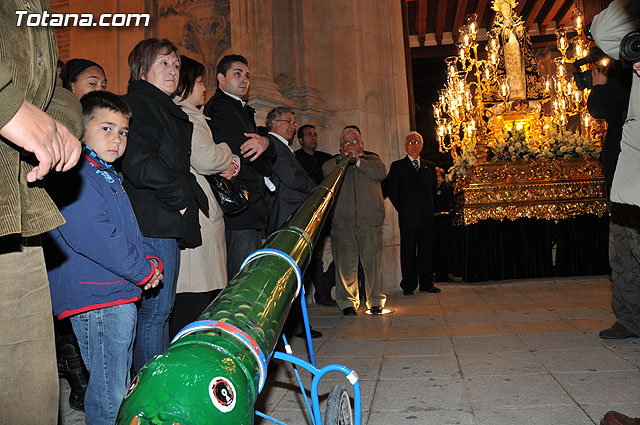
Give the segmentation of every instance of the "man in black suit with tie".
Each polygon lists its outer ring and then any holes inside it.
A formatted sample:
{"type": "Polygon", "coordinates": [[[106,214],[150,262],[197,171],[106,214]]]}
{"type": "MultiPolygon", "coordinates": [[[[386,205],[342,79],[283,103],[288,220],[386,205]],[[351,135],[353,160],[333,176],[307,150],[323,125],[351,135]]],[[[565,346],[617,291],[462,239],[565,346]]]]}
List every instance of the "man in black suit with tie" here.
{"type": "Polygon", "coordinates": [[[432,260],[434,217],[434,200],[437,189],[436,170],[434,164],[419,157],[423,146],[423,138],[418,132],[412,131],[407,136],[405,142],[406,157],[392,163],[388,175],[383,183],[383,192],[391,201],[398,213],[400,230],[401,260],[402,281],[400,285],[404,295],[413,295],[414,291],[418,286],[421,292],[439,293],[440,289],[433,285],[433,267],[432,260]]]}
{"type": "Polygon", "coordinates": [[[204,114],[210,118],[209,123],[215,142],[226,142],[234,154],[241,158],[241,167],[236,179],[245,186],[248,192],[249,204],[247,209],[235,216],[225,216],[227,252],[227,272],[229,280],[239,271],[242,261],[250,254],[261,246],[262,232],[266,230],[269,212],[264,198],[267,190],[276,190],[270,179],[272,162],[277,158],[274,143],[267,137],[258,134],[254,116],[255,111],[243,99],[248,91],[250,74],[247,59],[239,55],[227,55],[221,59],[217,66],[216,73],[218,88],[204,108],[204,114]]]}

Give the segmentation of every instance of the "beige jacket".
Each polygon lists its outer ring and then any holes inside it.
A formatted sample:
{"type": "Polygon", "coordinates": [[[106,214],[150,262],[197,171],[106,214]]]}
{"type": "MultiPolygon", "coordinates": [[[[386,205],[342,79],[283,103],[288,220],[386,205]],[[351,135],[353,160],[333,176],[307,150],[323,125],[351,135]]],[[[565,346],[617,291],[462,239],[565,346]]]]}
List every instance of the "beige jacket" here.
{"type": "MultiPolygon", "coordinates": [[[[351,226],[362,225],[382,225],[384,220],[384,202],[381,189],[381,182],[386,176],[386,167],[377,154],[373,153],[366,153],[360,156],[359,164],[347,167],[343,182],[338,192],[334,203],[332,217],[332,225],[347,225],[351,226]]],[[[336,156],[322,164],[323,175],[327,176],[336,166],[336,156]]]]}
{"type": "Polygon", "coordinates": [[[189,116],[189,120],[193,123],[193,132],[191,146],[191,171],[207,196],[210,210],[206,214],[200,210],[199,216],[202,238],[202,245],[196,248],[189,248],[181,251],[181,261],[177,287],[177,293],[191,292],[200,293],[225,288],[227,281],[225,229],[222,211],[219,207],[207,180],[203,176],[222,172],[229,167],[233,158],[230,148],[224,143],[215,143],[205,117],[202,112],[186,100],[180,102],[177,97],[173,100],[189,116]]]}

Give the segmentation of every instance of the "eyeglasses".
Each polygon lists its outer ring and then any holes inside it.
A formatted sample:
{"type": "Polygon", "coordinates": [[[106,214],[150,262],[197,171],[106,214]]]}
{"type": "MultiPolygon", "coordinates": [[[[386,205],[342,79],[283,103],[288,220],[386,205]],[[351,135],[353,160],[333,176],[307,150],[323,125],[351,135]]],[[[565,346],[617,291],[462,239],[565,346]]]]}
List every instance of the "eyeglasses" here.
{"type": "Polygon", "coordinates": [[[359,143],[360,141],[358,139],[355,139],[351,140],[343,140],[341,143],[341,145],[347,145],[352,144],[354,145],[359,143]]]}
{"type": "Polygon", "coordinates": [[[407,140],[407,145],[419,145],[422,143],[418,140],[409,140],[408,142],[407,140]]]}
{"type": "Polygon", "coordinates": [[[295,120],[285,119],[277,119],[273,121],[281,122],[285,122],[289,125],[297,126],[297,122],[295,120]]]}

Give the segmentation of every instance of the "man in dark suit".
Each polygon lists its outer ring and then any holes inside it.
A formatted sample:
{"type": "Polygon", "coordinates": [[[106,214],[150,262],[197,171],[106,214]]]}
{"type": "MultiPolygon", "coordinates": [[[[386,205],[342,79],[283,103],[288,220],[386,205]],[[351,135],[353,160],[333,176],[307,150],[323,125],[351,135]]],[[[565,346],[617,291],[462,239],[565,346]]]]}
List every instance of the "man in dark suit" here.
{"type": "Polygon", "coordinates": [[[313,179],[317,185],[323,180],[322,165],[332,157],[332,154],[317,150],[318,140],[318,134],[314,125],[310,124],[305,124],[298,129],[297,135],[301,148],[295,151],[295,155],[311,179],[313,179]]]}
{"type": "MultiPolygon", "coordinates": [[[[272,164],[272,181],[276,187],[275,191],[267,195],[267,203],[270,211],[268,225],[268,233],[274,232],[286,221],[305,200],[315,185],[297,159],[290,147],[291,142],[295,134],[296,124],[293,109],[287,106],[273,108],[267,115],[266,122],[269,137],[273,139],[278,157],[272,164]]],[[[284,328],[285,333],[289,336],[293,334],[304,337],[302,313],[299,300],[295,300],[284,328]]],[[[316,338],[321,337],[323,333],[311,329],[311,337],[316,338]]]]}
{"type": "Polygon", "coordinates": [[[225,216],[227,251],[227,273],[230,280],[238,272],[243,261],[247,256],[260,247],[262,239],[262,232],[267,229],[267,222],[269,214],[264,197],[268,190],[276,190],[269,178],[271,174],[271,164],[276,158],[275,144],[267,137],[258,134],[254,116],[255,111],[243,100],[249,88],[249,71],[247,59],[239,55],[227,55],[221,59],[217,66],[217,76],[218,88],[213,96],[205,105],[204,114],[210,118],[209,123],[214,139],[219,142],[226,142],[234,154],[241,158],[241,167],[236,179],[245,186],[248,192],[249,207],[237,216],[225,216]]]}
{"type": "Polygon", "coordinates": [[[383,183],[383,192],[391,201],[398,213],[400,232],[402,281],[400,285],[404,295],[413,295],[414,291],[418,286],[421,292],[439,293],[440,289],[433,285],[433,268],[432,259],[434,216],[434,199],[436,195],[437,185],[435,164],[420,158],[423,142],[422,136],[418,132],[412,131],[407,136],[405,142],[406,157],[392,163],[387,177],[383,183]]]}

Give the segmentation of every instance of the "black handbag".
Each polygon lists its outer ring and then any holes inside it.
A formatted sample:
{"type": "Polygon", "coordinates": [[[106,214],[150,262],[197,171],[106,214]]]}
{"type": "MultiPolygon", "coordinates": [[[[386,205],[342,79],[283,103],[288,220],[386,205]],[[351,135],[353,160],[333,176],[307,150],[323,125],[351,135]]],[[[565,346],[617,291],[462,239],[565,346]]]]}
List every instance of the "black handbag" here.
{"type": "Polygon", "coordinates": [[[218,174],[205,176],[205,177],[209,183],[215,197],[220,207],[225,214],[230,215],[235,215],[240,213],[248,207],[248,192],[243,184],[234,179],[229,180],[218,174]]]}

